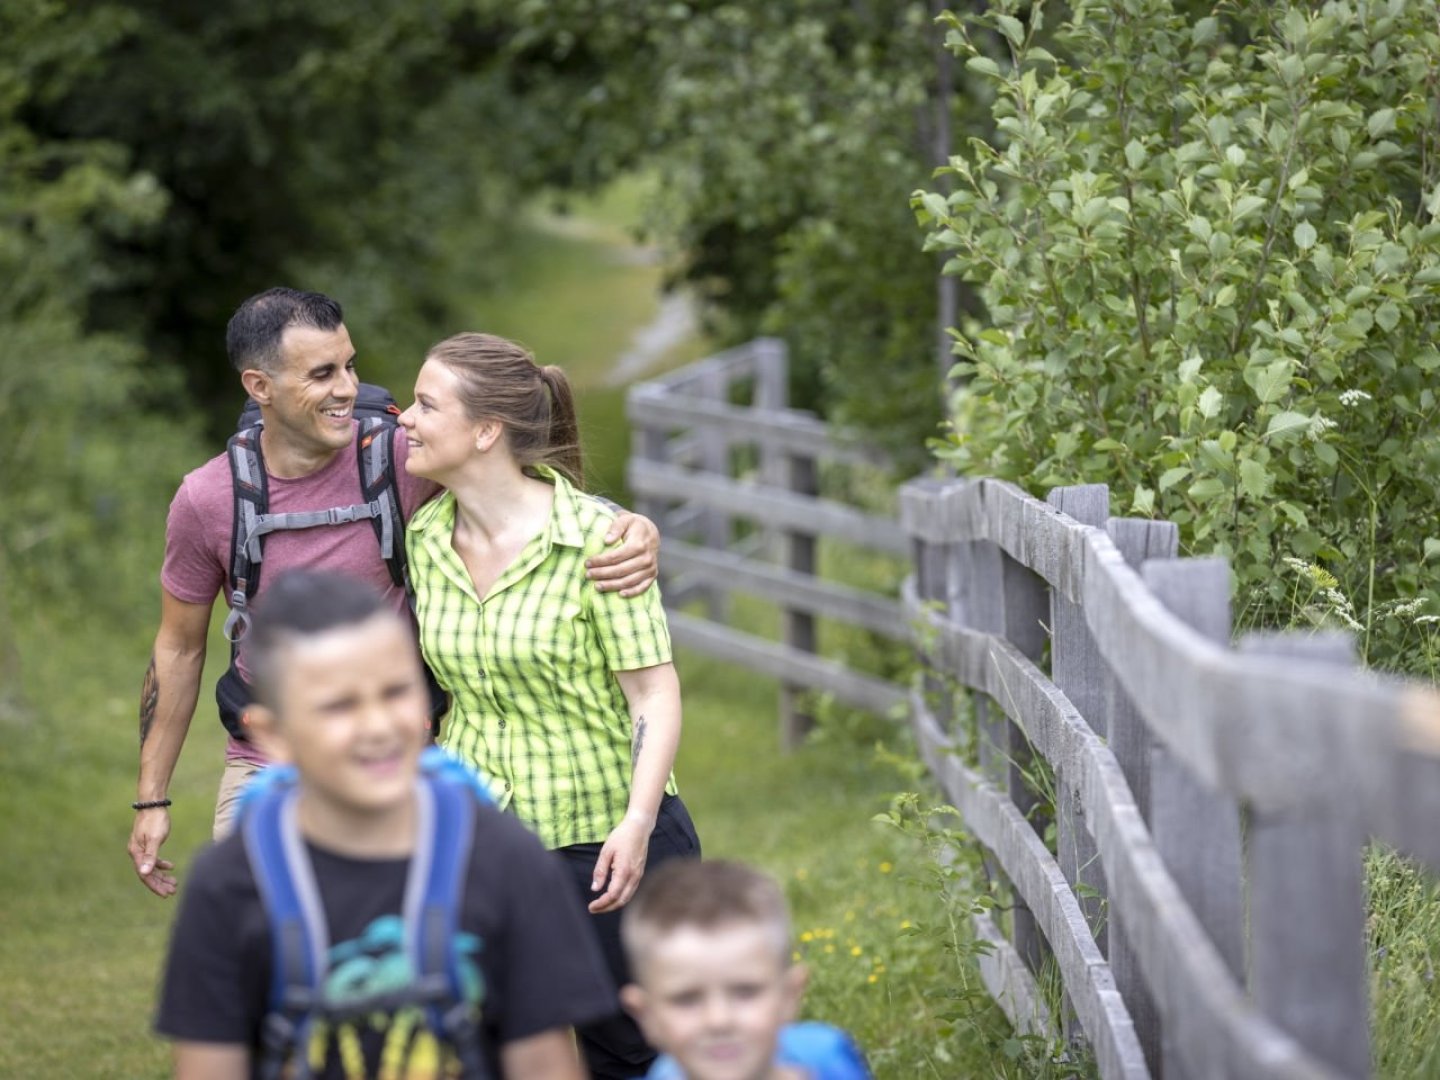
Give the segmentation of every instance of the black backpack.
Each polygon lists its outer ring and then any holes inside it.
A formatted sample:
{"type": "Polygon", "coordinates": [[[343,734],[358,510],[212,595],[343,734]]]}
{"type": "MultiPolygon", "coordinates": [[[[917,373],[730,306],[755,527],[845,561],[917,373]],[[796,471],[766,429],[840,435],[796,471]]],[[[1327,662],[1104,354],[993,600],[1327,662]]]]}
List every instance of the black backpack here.
{"type": "MultiPolygon", "coordinates": [[[[404,539],[405,523],[393,456],[393,440],[399,409],[388,389],[361,382],[353,411],[362,428],[357,442],[357,462],[364,503],[305,512],[274,514],[268,512],[268,484],[261,449],[262,419],[255,401],[248,401],[227,444],[233,491],[233,518],[228,585],[231,611],[224,625],[225,638],[231,643],[231,664],[216,684],[216,699],[222,723],[234,738],[246,740],[242,716],[254,696],[236,668],[237,651],[251,621],[249,605],[257,590],[263,563],[263,540],[270,532],[337,525],[369,518],[393,583],[414,600],[409,580],[404,539]]],[[[431,696],[432,733],[438,736],[438,723],[449,703],[427,667],[426,674],[431,696]]]]}

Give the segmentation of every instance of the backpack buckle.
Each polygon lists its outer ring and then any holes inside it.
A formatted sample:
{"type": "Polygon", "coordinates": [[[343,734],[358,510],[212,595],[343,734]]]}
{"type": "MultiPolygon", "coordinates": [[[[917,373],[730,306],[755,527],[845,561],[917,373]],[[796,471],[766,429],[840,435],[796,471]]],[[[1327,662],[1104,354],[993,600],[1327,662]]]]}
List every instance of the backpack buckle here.
{"type": "Polygon", "coordinates": [[[331,526],[356,521],[358,517],[355,506],[347,506],[343,507],[334,507],[328,510],[328,522],[331,526]]]}

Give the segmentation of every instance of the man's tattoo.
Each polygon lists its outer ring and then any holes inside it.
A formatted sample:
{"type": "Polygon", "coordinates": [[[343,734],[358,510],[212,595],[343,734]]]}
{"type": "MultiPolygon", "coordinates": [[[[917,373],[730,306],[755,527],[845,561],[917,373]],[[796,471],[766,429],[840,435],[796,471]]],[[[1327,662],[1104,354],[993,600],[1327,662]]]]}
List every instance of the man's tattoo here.
{"type": "Polygon", "coordinates": [[[159,691],[155,659],[153,653],[143,682],[139,718],[139,735],[141,747],[145,743],[155,718],[158,702],[159,691]]]}
{"type": "Polygon", "coordinates": [[[635,721],[632,750],[632,770],[636,767],[643,745],[647,725],[646,718],[642,715],[635,721]]]}

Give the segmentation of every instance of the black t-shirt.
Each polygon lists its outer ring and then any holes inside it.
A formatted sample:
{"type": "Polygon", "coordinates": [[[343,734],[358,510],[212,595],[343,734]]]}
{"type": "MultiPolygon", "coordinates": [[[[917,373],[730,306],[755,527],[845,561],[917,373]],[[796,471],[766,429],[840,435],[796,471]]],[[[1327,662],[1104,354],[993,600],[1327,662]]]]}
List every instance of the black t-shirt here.
{"type": "MultiPolygon", "coordinates": [[[[483,1049],[497,1077],[499,1046],[551,1029],[598,1019],[618,1011],[618,1000],[582,908],[558,860],[517,820],[487,805],[478,807],[460,925],[466,989],[478,1008],[483,1049]]],[[[239,833],[203,851],[196,859],[175,925],[155,1029],[173,1040],[248,1045],[257,1065],[261,1025],[267,1010],[272,965],[270,932],[239,833]]],[[[338,855],[307,843],[330,932],[330,971],[325,985],[330,996],[369,995],[405,983],[404,954],[399,932],[408,859],[364,860],[338,855]]],[[[362,1047],[366,1076],[378,1076],[380,1061],[406,1063],[391,1074],[398,1078],[458,1076],[453,1047],[435,1047],[418,1012],[405,1010],[317,1029],[311,1037],[324,1043],[327,1066],[320,1076],[346,1079],[363,1075],[340,1062],[362,1047]]]]}

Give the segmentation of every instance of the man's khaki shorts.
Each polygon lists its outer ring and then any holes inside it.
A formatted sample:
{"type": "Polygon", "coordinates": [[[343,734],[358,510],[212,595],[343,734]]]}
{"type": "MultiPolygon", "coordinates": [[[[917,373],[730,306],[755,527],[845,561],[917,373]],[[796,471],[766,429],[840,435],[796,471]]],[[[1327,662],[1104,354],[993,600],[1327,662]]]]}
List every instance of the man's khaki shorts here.
{"type": "Polygon", "coordinates": [[[227,760],[220,782],[213,826],[213,838],[218,841],[229,835],[241,794],[251,777],[264,766],[241,759],[227,760]]]}

